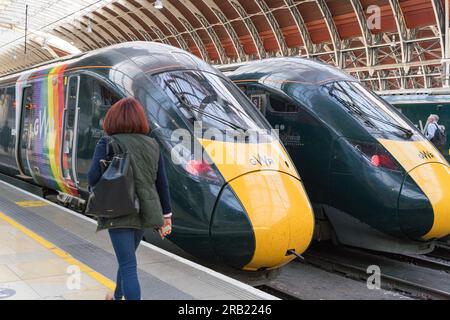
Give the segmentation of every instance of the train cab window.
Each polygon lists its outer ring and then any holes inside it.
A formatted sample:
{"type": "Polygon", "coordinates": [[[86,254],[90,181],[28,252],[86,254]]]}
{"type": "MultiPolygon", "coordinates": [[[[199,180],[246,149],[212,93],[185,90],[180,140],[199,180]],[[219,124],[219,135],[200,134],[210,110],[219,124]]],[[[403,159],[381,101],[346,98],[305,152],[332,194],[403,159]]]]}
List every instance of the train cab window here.
{"type": "Polygon", "coordinates": [[[347,112],[371,132],[384,135],[389,134],[394,134],[395,136],[410,139],[417,130],[412,126],[402,117],[400,113],[387,103],[357,82],[339,81],[324,85],[323,87],[334,100],[340,105],[347,110],[347,112]]]}
{"type": "Polygon", "coordinates": [[[175,105],[185,121],[192,125],[196,122],[201,122],[204,130],[212,128],[217,129],[225,133],[230,130],[237,129],[244,131],[265,129],[267,125],[263,119],[261,114],[257,112],[242,92],[225,79],[212,73],[196,71],[175,71],[155,75],[154,78],[170,99],[175,105]]]}

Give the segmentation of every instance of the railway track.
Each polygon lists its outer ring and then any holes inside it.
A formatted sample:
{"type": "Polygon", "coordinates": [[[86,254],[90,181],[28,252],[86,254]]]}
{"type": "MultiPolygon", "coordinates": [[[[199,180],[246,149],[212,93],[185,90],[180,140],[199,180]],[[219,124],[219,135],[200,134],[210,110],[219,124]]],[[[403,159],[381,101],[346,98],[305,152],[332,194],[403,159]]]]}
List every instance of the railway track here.
{"type": "Polygon", "coordinates": [[[435,248],[431,253],[427,254],[427,256],[446,261],[449,261],[450,263],[450,245],[446,243],[442,242],[438,242],[435,247],[435,248]]]}
{"type": "Polygon", "coordinates": [[[352,248],[324,246],[326,247],[317,247],[304,256],[307,262],[321,268],[325,268],[334,272],[338,272],[355,279],[366,281],[371,274],[368,270],[369,266],[375,266],[380,267],[381,287],[385,289],[400,292],[412,297],[422,299],[429,299],[450,300],[450,264],[438,261],[425,256],[405,256],[374,253],[352,248]]]}
{"type": "MultiPolygon", "coordinates": [[[[380,270],[381,288],[400,295],[416,299],[427,299],[450,300],[450,261],[440,261],[433,257],[422,255],[410,256],[370,252],[364,250],[345,247],[338,247],[320,244],[312,247],[305,255],[305,263],[314,267],[330,273],[337,274],[364,283],[372,273],[367,271],[369,266],[377,266],[380,270]]],[[[276,282],[266,284],[262,289],[282,299],[302,299],[290,287],[293,283],[284,279],[276,282]]],[[[296,263],[291,271],[291,278],[296,279],[295,271],[298,271],[298,278],[302,275],[301,270],[305,266],[301,263],[296,263]]]]}

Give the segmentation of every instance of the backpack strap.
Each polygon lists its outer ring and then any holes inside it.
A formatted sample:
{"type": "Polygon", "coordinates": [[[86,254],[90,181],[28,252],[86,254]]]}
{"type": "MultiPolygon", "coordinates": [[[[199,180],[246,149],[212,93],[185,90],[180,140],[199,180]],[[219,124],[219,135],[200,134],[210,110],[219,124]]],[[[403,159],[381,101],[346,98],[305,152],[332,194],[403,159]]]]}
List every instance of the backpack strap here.
{"type": "Polygon", "coordinates": [[[111,161],[114,156],[123,153],[122,150],[122,149],[115,139],[111,136],[107,136],[106,153],[106,159],[107,161],[111,161]]]}
{"type": "Polygon", "coordinates": [[[111,155],[111,156],[111,158],[115,156],[116,155],[122,154],[126,152],[126,149],[123,148],[117,140],[117,139],[112,136],[109,136],[109,140],[107,146],[107,155],[111,155]],[[111,154],[111,150],[112,150],[112,154],[111,154]]]}

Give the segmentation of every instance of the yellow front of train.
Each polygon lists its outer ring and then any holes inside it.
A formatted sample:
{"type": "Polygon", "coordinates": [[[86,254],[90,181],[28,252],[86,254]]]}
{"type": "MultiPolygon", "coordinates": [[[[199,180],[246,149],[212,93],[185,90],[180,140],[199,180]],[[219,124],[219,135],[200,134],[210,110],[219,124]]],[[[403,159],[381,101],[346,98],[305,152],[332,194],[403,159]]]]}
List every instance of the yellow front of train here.
{"type": "Polygon", "coordinates": [[[278,268],[294,259],[296,254],[302,254],[308,247],[312,239],[314,226],[314,217],[312,208],[304,188],[295,167],[278,139],[274,138],[272,141],[260,143],[236,142],[228,142],[205,139],[201,139],[200,143],[223,177],[226,185],[213,214],[211,233],[212,241],[218,244],[220,253],[228,261],[235,261],[238,266],[246,258],[245,265],[239,266],[245,270],[261,270],[278,268]],[[233,194],[242,207],[237,212],[243,209],[246,214],[252,229],[254,245],[252,254],[245,258],[242,252],[237,252],[232,248],[238,248],[239,244],[234,244],[236,237],[224,227],[227,220],[231,223],[230,228],[239,228],[232,223],[235,216],[232,209],[223,207],[229,205],[231,196],[225,196],[226,192],[233,194]],[[215,224],[221,227],[214,228],[215,224]]]}
{"type": "Polygon", "coordinates": [[[414,141],[404,141],[381,139],[379,141],[399,163],[403,167],[406,172],[404,182],[400,193],[398,206],[399,220],[403,230],[410,238],[421,240],[429,240],[441,238],[450,234],[450,168],[448,163],[440,152],[427,140],[421,136],[415,136],[414,141]]]}

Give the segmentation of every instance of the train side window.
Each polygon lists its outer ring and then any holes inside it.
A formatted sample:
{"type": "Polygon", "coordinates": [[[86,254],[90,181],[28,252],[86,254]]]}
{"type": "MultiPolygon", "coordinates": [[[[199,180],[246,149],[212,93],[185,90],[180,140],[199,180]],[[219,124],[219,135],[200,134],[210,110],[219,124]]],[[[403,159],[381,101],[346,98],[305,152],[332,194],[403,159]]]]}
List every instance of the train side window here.
{"type": "Polygon", "coordinates": [[[272,111],[276,112],[287,113],[296,113],[299,111],[299,107],[297,105],[290,101],[286,99],[282,99],[282,98],[270,92],[269,97],[269,105],[272,110],[272,111]]]}
{"type": "Polygon", "coordinates": [[[8,107],[6,92],[6,88],[0,88],[0,125],[2,124],[7,117],[8,107]]]}
{"type": "Polygon", "coordinates": [[[69,80],[67,103],[67,107],[66,105],[67,110],[66,129],[73,129],[74,127],[77,104],[78,94],[77,96],[78,90],[78,82],[76,77],[71,77],[69,80]]]}

